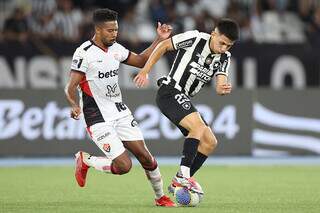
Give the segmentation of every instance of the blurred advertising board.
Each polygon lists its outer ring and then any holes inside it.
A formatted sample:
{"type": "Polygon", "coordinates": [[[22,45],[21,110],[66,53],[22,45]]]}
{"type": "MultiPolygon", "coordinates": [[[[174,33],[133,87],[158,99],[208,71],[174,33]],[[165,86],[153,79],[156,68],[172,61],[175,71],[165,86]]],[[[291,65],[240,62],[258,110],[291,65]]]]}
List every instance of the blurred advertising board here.
{"type": "MultiPolygon", "coordinates": [[[[208,124],[213,130],[219,142],[218,148],[215,152],[216,155],[253,155],[257,156],[316,155],[320,154],[320,115],[318,99],[320,91],[315,89],[299,91],[289,90],[249,90],[235,89],[231,95],[221,97],[216,95],[212,89],[206,88],[192,101],[208,124]]],[[[69,118],[69,108],[65,100],[63,89],[56,90],[2,90],[0,94],[0,156],[28,156],[32,157],[49,156],[69,156],[80,149],[93,153],[101,153],[85,132],[84,121],[75,121],[69,118]]],[[[170,123],[168,119],[164,117],[156,106],[154,102],[156,91],[152,89],[146,90],[130,89],[132,90],[123,90],[124,101],[130,108],[143,132],[147,145],[153,154],[165,156],[179,156],[182,149],[183,138],[179,130],[170,123]]]]}

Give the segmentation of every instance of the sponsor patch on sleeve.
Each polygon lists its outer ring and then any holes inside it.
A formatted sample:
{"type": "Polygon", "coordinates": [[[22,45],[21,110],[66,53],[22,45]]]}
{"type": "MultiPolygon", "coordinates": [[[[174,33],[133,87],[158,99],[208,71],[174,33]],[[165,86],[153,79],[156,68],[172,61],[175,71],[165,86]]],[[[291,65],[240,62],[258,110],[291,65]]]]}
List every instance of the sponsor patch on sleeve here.
{"type": "Polygon", "coordinates": [[[190,39],[189,39],[176,43],[176,49],[186,48],[187,47],[191,47],[193,44],[196,38],[192,38],[190,39]]]}

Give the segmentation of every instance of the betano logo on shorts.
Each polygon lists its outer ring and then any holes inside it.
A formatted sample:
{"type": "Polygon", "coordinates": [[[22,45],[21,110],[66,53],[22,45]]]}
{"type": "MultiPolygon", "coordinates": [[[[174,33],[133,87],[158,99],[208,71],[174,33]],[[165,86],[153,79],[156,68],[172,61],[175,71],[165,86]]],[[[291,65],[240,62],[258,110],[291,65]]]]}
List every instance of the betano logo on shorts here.
{"type": "Polygon", "coordinates": [[[118,75],[118,69],[114,70],[108,71],[104,73],[100,71],[98,71],[98,75],[99,79],[107,78],[112,77],[114,77],[118,75]]]}

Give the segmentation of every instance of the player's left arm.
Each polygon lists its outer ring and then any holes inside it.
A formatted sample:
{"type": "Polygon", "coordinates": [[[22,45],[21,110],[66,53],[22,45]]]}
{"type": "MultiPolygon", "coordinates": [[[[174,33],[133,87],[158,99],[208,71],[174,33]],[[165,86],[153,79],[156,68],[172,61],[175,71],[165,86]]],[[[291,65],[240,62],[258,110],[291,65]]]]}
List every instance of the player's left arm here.
{"type": "Polygon", "coordinates": [[[228,83],[228,71],[230,64],[231,59],[231,55],[230,52],[226,52],[221,58],[220,60],[221,64],[218,71],[215,73],[216,79],[216,93],[219,95],[226,95],[230,93],[231,93],[232,87],[230,83],[228,83]]]}
{"type": "Polygon", "coordinates": [[[166,39],[170,36],[172,31],[172,27],[171,26],[166,24],[162,24],[159,22],[158,21],[157,32],[158,35],[155,41],[146,49],[142,52],[143,53],[138,54],[131,52],[130,53],[128,57],[124,63],[129,65],[141,68],[144,66],[152,52],[158,44],[162,41],[166,39]]]}

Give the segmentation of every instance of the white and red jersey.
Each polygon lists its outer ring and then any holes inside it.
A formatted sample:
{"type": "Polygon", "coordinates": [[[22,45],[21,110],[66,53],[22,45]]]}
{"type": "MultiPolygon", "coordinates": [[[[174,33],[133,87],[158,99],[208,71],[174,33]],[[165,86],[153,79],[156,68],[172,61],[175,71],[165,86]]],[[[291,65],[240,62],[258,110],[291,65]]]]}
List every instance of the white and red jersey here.
{"type": "Polygon", "coordinates": [[[129,50],[118,43],[115,43],[106,49],[103,49],[97,46],[92,40],[85,42],[79,47],[76,50],[73,56],[71,67],[71,70],[81,72],[85,74],[79,86],[79,91],[80,103],[87,126],[91,126],[94,124],[102,122],[115,120],[128,115],[131,113],[127,106],[122,103],[122,97],[120,88],[118,82],[118,72],[120,63],[126,61],[130,54],[129,50]]]}

